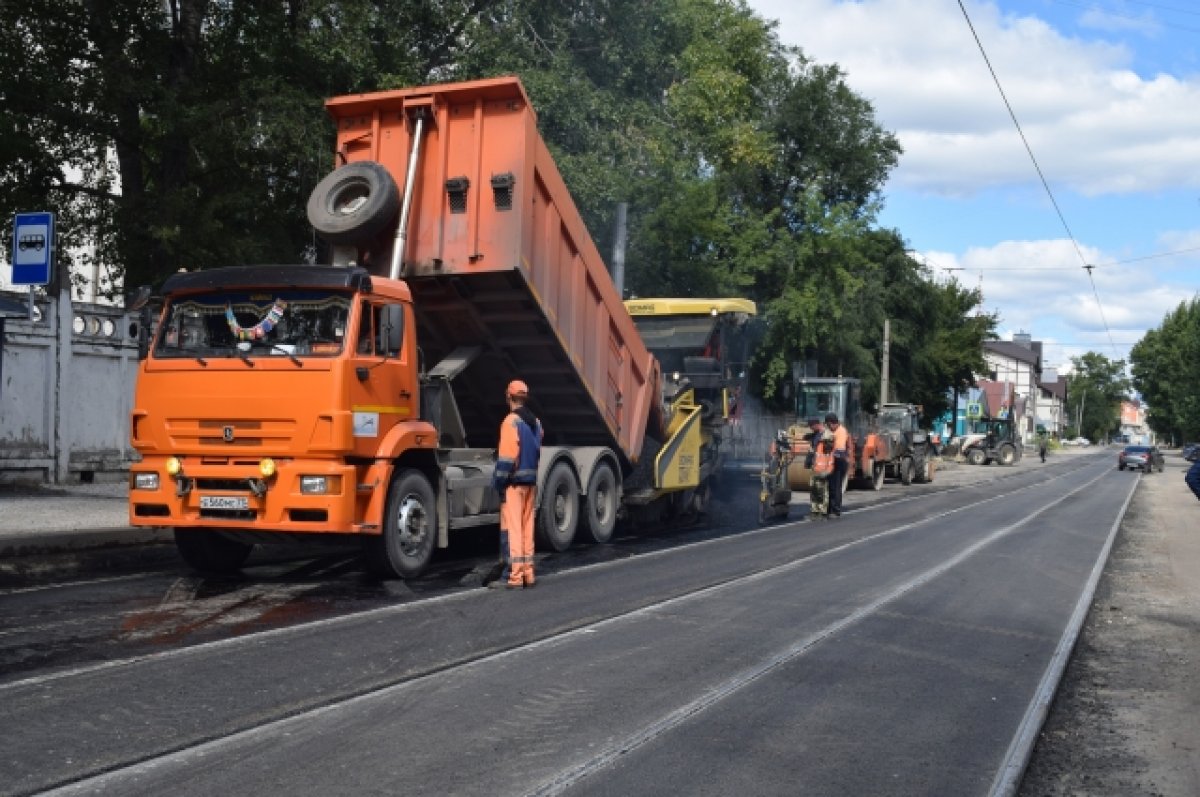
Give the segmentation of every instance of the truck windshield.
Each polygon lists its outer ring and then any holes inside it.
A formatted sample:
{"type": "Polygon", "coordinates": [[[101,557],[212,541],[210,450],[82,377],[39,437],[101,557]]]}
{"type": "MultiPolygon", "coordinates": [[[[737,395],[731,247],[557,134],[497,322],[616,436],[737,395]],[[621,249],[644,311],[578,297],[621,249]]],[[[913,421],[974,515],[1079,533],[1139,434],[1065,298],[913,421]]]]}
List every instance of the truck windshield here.
{"type": "Polygon", "coordinates": [[[908,431],[909,421],[910,415],[908,411],[902,408],[883,408],[879,414],[879,426],[884,429],[894,431],[908,431]]]}
{"type": "Polygon", "coordinates": [[[219,356],[335,356],[342,351],[351,304],[351,295],[307,290],[282,289],[278,290],[246,292],[225,292],[177,297],[169,306],[165,320],[158,333],[153,356],[160,358],[219,356]]]}

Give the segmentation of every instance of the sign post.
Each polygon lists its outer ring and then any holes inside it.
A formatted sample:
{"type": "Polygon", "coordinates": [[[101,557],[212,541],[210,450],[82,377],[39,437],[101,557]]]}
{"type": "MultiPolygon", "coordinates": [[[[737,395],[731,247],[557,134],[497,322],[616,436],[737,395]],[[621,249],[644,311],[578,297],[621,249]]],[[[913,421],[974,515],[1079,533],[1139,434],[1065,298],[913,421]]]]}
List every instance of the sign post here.
{"type": "Polygon", "coordinates": [[[48,212],[18,213],[14,218],[12,262],[12,285],[29,285],[29,320],[34,321],[34,287],[49,284],[54,252],[54,214],[48,212]]]}

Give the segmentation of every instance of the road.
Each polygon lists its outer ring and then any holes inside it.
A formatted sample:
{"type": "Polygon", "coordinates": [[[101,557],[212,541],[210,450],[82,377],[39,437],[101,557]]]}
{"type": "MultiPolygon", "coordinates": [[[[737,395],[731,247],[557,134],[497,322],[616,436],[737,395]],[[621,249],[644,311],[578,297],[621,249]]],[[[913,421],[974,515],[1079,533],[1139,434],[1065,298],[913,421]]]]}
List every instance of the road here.
{"type": "Polygon", "coordinates": [[[168,572],[11,592],[0,605],[0,734],[0,794],[27,794],[58,787],[63,794],[361,793],[516,794],[988,794],[1014,791],[1137,479],[1115,470],[1106,451],[1055,459],[1039,468],[971,469],[972,480],[849,495],[843,519],[747,528],[753,508],[734,499],[718,528],[659,535],[542,559],[539,588],[511,593],[465,586],[483,565],[469,553],[415,584],[366,582],[345,554],[261,565],[242,580],[216,584],[168,572]]]}

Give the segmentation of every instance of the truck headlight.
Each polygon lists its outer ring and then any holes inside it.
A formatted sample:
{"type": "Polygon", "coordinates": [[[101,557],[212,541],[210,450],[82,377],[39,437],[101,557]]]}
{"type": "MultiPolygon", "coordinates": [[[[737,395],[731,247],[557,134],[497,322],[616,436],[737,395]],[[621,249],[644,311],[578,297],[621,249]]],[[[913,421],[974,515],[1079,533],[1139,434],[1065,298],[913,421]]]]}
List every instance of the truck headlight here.
{"type": "Polygon", "coordinates": [[[154,491],[159,489],[159,474],[152,472],[147,473],[134,473],[134,489],[154,491]]]}
{"type": "Polygon", "coordinates": [[[328,481],[326,476],[302,476],[300,480],[300,493],[310,495],[322,495],[328,493],[328,481]]]}
{"type": "Polygon", "coordinates": [[[341,493],[341,476],[322,476],[312,475],[300,477],[300,493],[307,495],[328,495],[341,493]]]}

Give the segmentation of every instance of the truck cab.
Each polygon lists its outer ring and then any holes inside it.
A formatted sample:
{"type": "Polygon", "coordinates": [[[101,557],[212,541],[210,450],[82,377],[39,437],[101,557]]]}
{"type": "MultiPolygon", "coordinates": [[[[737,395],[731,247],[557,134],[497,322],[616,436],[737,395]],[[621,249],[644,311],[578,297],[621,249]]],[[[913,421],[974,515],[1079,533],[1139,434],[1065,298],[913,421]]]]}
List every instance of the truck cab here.
{"type": "MultiPolygon", "coordinates": [[[[132,443],[142,458],[131,470],[130,517],[132,525],[174,525],[184,559],[202,570],[228,570],[249,554],[248,530],[323,537],[380,532],[383,523],[385,487],[399,468],[434,471],[438,432],[433,424],[420,418],[417,344],[410,295],[404,283],[372,277],[363,269],[308,266],[264,266],[175,274],[163,285],[164,311],[147,357],[141,362],[131,422],[132,443]],[[189,529],[206,529],[217,534],[189,534],[189,529]]],[[[415,522],[409,532],[409,558],[426,559],[438,529],[415,522]]]]}

